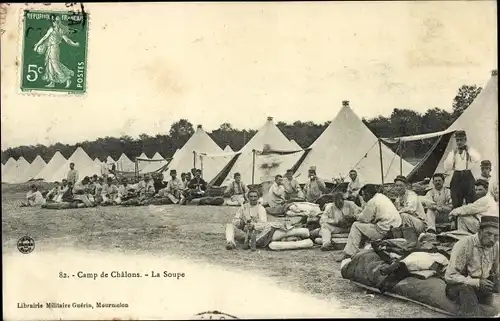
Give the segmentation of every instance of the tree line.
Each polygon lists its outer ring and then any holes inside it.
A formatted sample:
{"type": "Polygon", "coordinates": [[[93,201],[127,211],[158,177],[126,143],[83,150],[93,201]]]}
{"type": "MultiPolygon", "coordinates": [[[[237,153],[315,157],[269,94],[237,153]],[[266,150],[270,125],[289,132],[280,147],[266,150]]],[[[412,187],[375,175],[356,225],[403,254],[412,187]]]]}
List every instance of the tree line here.
{"type": "MultiPolygon", "coordinates": [[[[85,141],[74,144],[57,143],[49,146],[41,145],[19,146],[2,150],[2,161],[3,165],[11,157],[17,159],[22,156],[30,163],[39,154],[47,163],[58,150],[66,158],[70,157],[77,147],[82,147],[92,159],[98,157],[102,162],[109,156],[117,160],[123,152],[132,160],[144,152],[150,158],[157,152],[166,158],[172,157],[176,149],[180,149],[195,131],[195,127],[187,119],[182,119],[172,124],[168,134],[158,134],[154,136],[142,134],[135,138],[126,135],[121,137],[106,137],[91,141],[85,141]]],[[[419,113],[413,110],[401,108],[395,108],[389,117],[381,116],[362,120],[367,127],[378,137],[394,137],[429,133],[444,130],[450,126],[453,122],[472,102],[483,88],[473,85],[463,85],[459,90],[453,101],[451,113],[438,107],[428,109],[425,113],[419,113]]],[[[312,122],[296,121],[290,124],[280,121],[276,125],[288,139],[294,139],[301,147],[306,148],[314,142],[330,123],[316,124],[312,122]]],[[[222,123],[219,128],[207,134],[223,149],[227,144],[236,151],[242,148],[256,133],[256,129],[236,129],[229,123],[222,123]]],[[[431,139],[406,143],[401,150],[402,156],[407,159],[417,159],[422,157],[431,147],[435,141],[431,139]]],[[[399,153],[398,146],[389,146],[392,150],[399,153]]]]}

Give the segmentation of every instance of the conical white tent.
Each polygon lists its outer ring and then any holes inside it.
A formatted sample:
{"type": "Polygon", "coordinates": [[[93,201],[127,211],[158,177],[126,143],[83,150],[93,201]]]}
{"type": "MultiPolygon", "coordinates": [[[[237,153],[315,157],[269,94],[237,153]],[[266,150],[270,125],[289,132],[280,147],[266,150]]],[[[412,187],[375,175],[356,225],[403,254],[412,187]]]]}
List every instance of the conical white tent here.
{"type": "MultiPolygon", "coordinates": [[[[138,168],[139,172],[143,172],[143,170],[151,163],[140,161],[138,163],[138,168]]],[[[149,160],[150,158],[143,152],[142,154],[137,157],[137,158],[149,160]]],[[[135,171],[135,166],[134,169],[135,171]]]]}
{"type": "Polygon", "coordinates": [[[2,175],[1,180],[2,178],[2,182],[7,182],[6,179],[7,177],[8,179],[8,174],[11,169],[15,167],[17,161],[12,157],[10,157],[7,161],[2,170],[2,175]]]}
{"type": "Polygon", "coordinates": [[[109,155],[106,159],[106,163],[109,164],[114,164],[116,161],[110,156],[109,155]]]}
{"type": "Polygon", "coordinates": [[[58,151],[56,151],[56,152],[46,166],[38,173],[34,176],[34,179],[41,179],[45,180],[50,179],[53,174],[62,167],[63,167],[66,162],[66,160],[64,156],[58,151]]]}
{"type": "Polygon", "coordinates": [[[228,145],[227,144],[223,151],[226,152],[234,152],[232,148],[228,145]]]}
{"type": "Polygon", "coordinates": [[[103,163],[99,160],[100,159],[96,157],[94,160],[94,163],[97,165],[101,166],[102,164],[103,163]]]}
{"type": "Polygon", "coordinates": [[[290,140],[290,142],[294,145],[297,150],[302,150],[302,147],[294,140],[290,140]]]}
{"type": "Polygon", "coordinates": [[[126,155],[127,154],[122,153],[122,154],[116,162],[118,171],[129,172],[134,172],[135,170],[135,163],[130,160],[126,155]]]}
{"type": "Polygon", "coordinates": [[[140,172],[145,174],[147,173],[151,173],[156,171],[167,164],[167,162],[157,151],[151,159],[152,160],[158,160],[158,161],[147,163],[147,164],[140,172]]]}
{"type": "Polygon", "coordinates": [[[180,176],[180,173],[189,172],[193,168],[202,169],[202,173],[204,180],[208,182],[218,173],[219,173],[229,160],[228,157],[216,156],[223,153],[223,151],[203,129],[201,125],[198,125],[196,131],[179,151],[175,155],[169,164],[168,169],[171,170],[175,169],[180,176]]]}
{"type": "Polygon", "coordinates": [[[8,169],[2,179],[6,182],[11,183],[19,183],[23,182],[25,172],[28,170],[30,164],[21,156],[12,167],[8,169]]]}
{"type": "MultiPolygon", "coordinates": [[[[344,101],[343,106],[335,118],[310,147],[311,149],[295,173],[300,183],[305,183],[308,178],[308,171],[311,166],[315,166],[318,177],[330,182],[335,178],[347,178],[351,169],[357,170],[360,181],[367,183],[381,184],[382,180],[381,166],[378,139],[354,112],[349,106],[349,101],[344,101]]],[[[400,174],[399,157],[382,143],[382,162],[384,170],[384,182],[391,182],[396,176],[400,174]]],[[[406,175],[414,167],[403,159],[402,164],[402,174],[406,175]]]]}
{"type": "Polygon", "coordinates": [[[223,171],[219,174],[215,183],[225,186],[233,179],[234,173],[240,173],[244,183],[249,184],[253,183],[258,184],[262,182],[269,181],[277,174],[283,174],[288,168],[292,168],[295,163],[299,160],[303,153],[301,152],[285,155],[270,154],[265,156],[256,154],[254,166],[254,161],[253,150],[259,151],[263,151],[265,147],[272,150],[283,151],[297,151],[296,147],[279,129],[274,123],[272,117],[268,117],[266,122],[240,151],[234,164],[229,170],[226,166],[223,171]]]}
{"type": "Polygon", "coordinates": [[[75,168],[78,172],[80,181],[86,176],[91,176],[95,174],[100,175],[100,168],[86,153],[80,146],[75,151],[65,163],[57,170],[54,173],[47,181],[51,182],[56,181],[60,181],[64,178],[66,178],[69,168],[70,163],[75,163],[75,168]]]}
{"type": "MultiPolygon", "coordinates": [[[[475,149],[481,156],[481,160],[490,160],[492,164],[492,177],[497,177],[498,169],[498,80],[497,71],[495,70],[487,84],[471,104],[449,128],[449,130],[466,130],[468,146],[475,149]]],[[[435,172],[444,173],[444,161],[448,155],[456,146],[456,141],[452,136],[435,172]]],[[[471,167],[471,171],[476,178],[480,175],[480,161],[471,167]]],[[[449,184],[451,178],[445,181],[449,184]]],[[[451,171],[445,174],[452,175],[451,171]]]]}
{"type": "Polygon", "coordinates": [[[34,178],[38,173],[42,171],[45,166],[47,165],[40,155],[37,155],[35,159],[33,161],[29,166],[26,171],[21,178],[23,182],[29,181],[30,180],[34,178]]]}

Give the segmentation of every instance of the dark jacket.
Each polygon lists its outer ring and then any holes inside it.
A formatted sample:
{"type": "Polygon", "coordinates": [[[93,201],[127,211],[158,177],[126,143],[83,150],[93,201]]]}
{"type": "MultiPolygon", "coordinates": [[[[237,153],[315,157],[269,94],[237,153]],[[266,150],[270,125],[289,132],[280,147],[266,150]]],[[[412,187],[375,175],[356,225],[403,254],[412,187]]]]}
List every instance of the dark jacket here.
{"type": "Polygon", "coordinates": [[[188,187],[190,189],[198,189],[198,185],[202,191],[206,191],[207,187],[207,183],[201,178],[197,179],[198,178],[194,178],[189,182],[188,187]]]}

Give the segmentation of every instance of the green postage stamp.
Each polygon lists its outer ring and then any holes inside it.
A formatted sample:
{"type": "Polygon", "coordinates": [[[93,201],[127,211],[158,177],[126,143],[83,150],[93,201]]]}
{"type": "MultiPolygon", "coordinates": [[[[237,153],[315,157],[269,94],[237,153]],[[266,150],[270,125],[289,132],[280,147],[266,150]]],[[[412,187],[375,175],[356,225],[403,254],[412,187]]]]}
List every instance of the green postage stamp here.
{"type": "Polygon", "coordinates": [[[43,91],[77,93],[82,94],[86,92],[87,68],[88,13],[81,11],[49,11],[25,10],[23,16],[24,27],[23,32],[21,75],[20,87],[22,91],[43,91]]]}

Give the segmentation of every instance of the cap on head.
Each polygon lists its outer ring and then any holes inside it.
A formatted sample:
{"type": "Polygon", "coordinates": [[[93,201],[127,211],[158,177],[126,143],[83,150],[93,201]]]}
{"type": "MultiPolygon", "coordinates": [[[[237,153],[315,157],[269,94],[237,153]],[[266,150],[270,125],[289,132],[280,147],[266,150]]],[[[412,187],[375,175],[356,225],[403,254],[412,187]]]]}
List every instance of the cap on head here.
{"type": "Polygon", "coordinates": [[[407,180],[405,176],[401,175],[399,175],[394,179],[394,183],[396,183],[398,181],[403,182],[401,183],[407,184],[407,180]]]}
{"type": "Polygon", "coordinates": [[[170,174],[177,174],[177,171],[175,169],[171,169],[173,170],[170,170],[170,174]]]}
{"type": "Polygon", "coordinates": [[[491,161],[487,160],[483,160],[482,162],[481,160],[480,167],[482,168],[486,167],[491,168],[492,164],[491,165],[491,161]]]}
{"type": "Polygon", "coordinates": [[[499,217],[497,216],[482,216],[481,219],[480,226],[481,228],[488,227],[492,227],[498,229],[499,227],[499,217]]]}
{"type": "Polygon", "coordinates": [[[457,130],[455,133],[455,138],[466,138],[467,136],[466,137],[466,132],[462,130],[457,130]]]}
{"type": "Polygon", "coordinates": [[[316,166],[310,166],[309,170],[307,170],[311,173],[312,172],[316,173],[316,166]]]}

